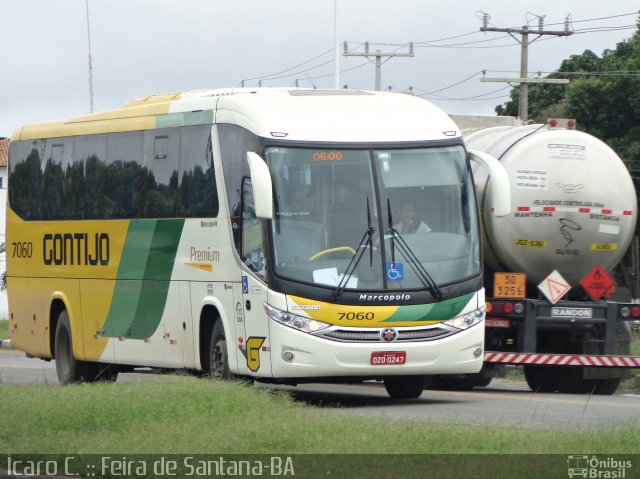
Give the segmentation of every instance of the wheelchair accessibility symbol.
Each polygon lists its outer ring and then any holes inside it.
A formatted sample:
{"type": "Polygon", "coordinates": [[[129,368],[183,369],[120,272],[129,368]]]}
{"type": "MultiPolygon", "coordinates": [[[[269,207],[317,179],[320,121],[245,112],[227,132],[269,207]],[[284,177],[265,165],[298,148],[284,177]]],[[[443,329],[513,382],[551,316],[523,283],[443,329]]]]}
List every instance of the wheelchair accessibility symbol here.
{"type": "Polygon", "coordinates": [[[400,281],[404,280],[404,276],[403,263],[386,263],[386,272],[388,280],[393,281],[400,281]]]}

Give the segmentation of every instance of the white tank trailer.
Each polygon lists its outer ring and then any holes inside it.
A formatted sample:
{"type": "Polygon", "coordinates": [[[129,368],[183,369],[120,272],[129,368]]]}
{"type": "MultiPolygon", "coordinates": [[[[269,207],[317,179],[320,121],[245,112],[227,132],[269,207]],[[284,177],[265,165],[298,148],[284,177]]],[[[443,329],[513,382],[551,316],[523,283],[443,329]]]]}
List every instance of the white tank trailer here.
{"type": "Polygon", "coordinates": [[[474,176],[483,216],[485,267],[485,285],[487,296],[485,363],[481,376],[439,377],[434,380],[435,386],[465,388],[488,384],[490,378],[502,375],[507,365],[524,366],[525,377],[533,390],[552,392],[611,394],[617,389],[621,378],[630,376],[631,368],[640,366],[640,358],[629,357],[631,337],[629,323],[640,316],[640,304],[608,301],[606,295],[594,302],[578,283],[598,264],[610,274],[623,258],[635,234],[638,204],[635,189],[627,167],[614,151],[594,136],[575,130],[573,120],[551,120],[545,124],[494,126],[485,129],[476,123],[468,130],[459,122],[468,149],[482,151],[498,159],[505,166],[511,181],[511,214],[498,218],[491,214],[491,179],[481,167],[475,167],[474,176]],[[493,298],[494,272],[525,273],[527,284],[519,298],[493,298]],[[554,305],[537,288],[556,269],[572,288],[554,305]]]}
{"type": "Polygon", "coordinates": [[[490,195],[486,194],[492,186],[485,169],[477,168],[474,175],[482,209],[485,229],[485,262],[495,271],[524,272],[531,284],[538,284],[555,269],[574,288],[598,264],[610,272],[621,260],[628,248],[634,235],[638,204],[635,189],[629,171],[618,155],[603,142],[593,136],[576,130],[534,124],[517,127],[493,127],[474,132],[464,138],[468,148],[485,152],[497,158],[507,170],[511,181],[512,211],[510,215],[499,218],[491,215],[490,195]]]}

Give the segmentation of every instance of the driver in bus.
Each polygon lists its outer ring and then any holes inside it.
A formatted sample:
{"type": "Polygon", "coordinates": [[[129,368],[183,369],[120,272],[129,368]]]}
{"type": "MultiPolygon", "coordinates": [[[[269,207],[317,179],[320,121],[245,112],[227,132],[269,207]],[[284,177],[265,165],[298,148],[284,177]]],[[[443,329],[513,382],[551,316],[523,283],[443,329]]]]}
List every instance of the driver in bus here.
{"type": "Polygon", "coordinates": [[[415,219],[415,206],[410,202],[404,202],[398,212],[398,216],[400,221],[394,224],[394,228],[401,234],[416,233],[425,233],[431,231],[431,229],[425,222],[415,219]]]}

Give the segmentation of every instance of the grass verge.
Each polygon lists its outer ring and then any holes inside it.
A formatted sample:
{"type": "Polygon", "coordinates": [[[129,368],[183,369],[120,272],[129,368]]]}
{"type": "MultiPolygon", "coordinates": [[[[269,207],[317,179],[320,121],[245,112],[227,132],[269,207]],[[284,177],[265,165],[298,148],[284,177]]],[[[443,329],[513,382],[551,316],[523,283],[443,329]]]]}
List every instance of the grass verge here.
{"type": "Polygon", "coordinates": [[[5,453],[60,453],[160,454],[164,453],[215,454],[414,454],[485,453],[572,454],[582,450],[589,453],[626,454],[636,453],[640,437],[640,424],[636,418],[627,425],[589,429],[518,427],[512,425],[470,424],[357,417],[296,402],[286,393],[269,391],[237,383],[218,382],[187,377],[172,376],[160,381],[132,383],[88,384],[67,387],[53,386],[2,386],[3,426],[0,430],[0,442],[5,453]]]}

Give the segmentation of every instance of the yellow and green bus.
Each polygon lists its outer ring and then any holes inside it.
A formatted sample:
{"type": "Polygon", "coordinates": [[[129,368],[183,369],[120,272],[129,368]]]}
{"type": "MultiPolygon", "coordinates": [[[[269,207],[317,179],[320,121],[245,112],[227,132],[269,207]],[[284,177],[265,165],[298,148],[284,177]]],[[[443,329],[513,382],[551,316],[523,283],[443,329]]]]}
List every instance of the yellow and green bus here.
{"type": "Polygon", "coordinates": [[[469,162],[472,157],[490,169],[497,208],[492,214],[507,214],[509,201],[505,174],[491,157],[467,151],[455,124],[432,104],[409,95],[343,90],[269,89],[223,89],[150,96],[133,100],[120,108],[61,121],[26,125],[15,132],[10,145],[7,219],[7,278],[11,338],[14,346],[39,359],[55,359],[60,383],[114,379],[119,372],[138,367],[187,369],[227,380],[237,376],[268,382],[383,380],[391,397],[418,397],[429,375],[478,372],[483,362],[484,314],[480,220],[469,162]],[[401,221],[425,225],[410,231],[401,221]],[[408,204],[413,209],[412,218],[403,215],[408,204]]]}

